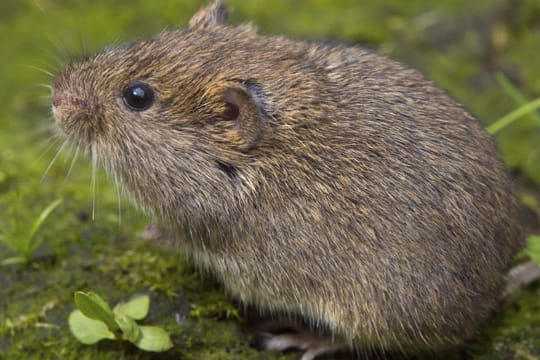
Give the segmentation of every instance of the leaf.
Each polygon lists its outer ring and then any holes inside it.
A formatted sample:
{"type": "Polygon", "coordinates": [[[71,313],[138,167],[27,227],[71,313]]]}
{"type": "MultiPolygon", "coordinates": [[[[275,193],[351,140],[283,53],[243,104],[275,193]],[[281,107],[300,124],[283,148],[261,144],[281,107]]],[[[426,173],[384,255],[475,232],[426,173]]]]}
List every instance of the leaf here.
{"type": "Polygon", "coordinates": [[[126,315],[133,319],[138,320],[144,319],[147,315],[149,310],[150,300],[149,295],[137,295],[132,298],[129,301],[117,304],[114,308],[113,311],[115,315],[126,315]]]}
{"type": "Polygon", "coordinates": [[[17,256],[13,257],[7,258],[1,261],[0,260],[0,265],[5,266],[20,264],[26,263],[27,259],[24,257],[20,256],[17,256]]]}
{"type": "Polygon", "coordinates": [[[151,326],[139,326],[140,332],[141,330],[141,335],[137,342],[134,342],[134,345],[140,349],[146,351],[159,352],[163,352],[168,350],[174,346],[171,341],[168,333],[163,329],[159,327],[151,326]]]}
{"type": "Polygon", "coordinates": [[[93,292],[88,292],[76,291],[74,297],[77,308],[87,317],[105,323],[109,330],[114,332],[119,329],[118,324],[115,322],[113,313],[108,305],[100,296],[93,292]]]}
{"type": "Polygon", "coordinates": [[[133,319],[126,315],[118,315],[115,319],[121,330],[123,339],[131,342],[136,343],[141,335],[141,331],[139,326],[133,319]]]}
{"type": "Polygon", "coordinates": [[[110,331],[102,321],[94,320],[85,316],[80,310],[75,310],[70,315],[68,319],[69,327],[72,333],[81,343],[89,345],[93,344],[103,339],[115,339],[114,333],[110,331]]]}

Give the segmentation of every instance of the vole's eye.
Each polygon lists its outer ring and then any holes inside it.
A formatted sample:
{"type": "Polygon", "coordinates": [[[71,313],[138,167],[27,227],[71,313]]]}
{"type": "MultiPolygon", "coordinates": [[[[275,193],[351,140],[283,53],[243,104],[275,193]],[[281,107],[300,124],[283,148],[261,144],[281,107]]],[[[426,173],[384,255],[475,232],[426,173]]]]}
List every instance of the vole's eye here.
{"type": "Polygon", "coordinates": [[[154,94],[152,88],[148,84],[141,82],[136,82],[130,84],[124,88],[123,93],[122,91],[123,100],[127,107],[133,110],[138,111],[142,111],[147,109],[153,104],[154,100],[154,94]]]}

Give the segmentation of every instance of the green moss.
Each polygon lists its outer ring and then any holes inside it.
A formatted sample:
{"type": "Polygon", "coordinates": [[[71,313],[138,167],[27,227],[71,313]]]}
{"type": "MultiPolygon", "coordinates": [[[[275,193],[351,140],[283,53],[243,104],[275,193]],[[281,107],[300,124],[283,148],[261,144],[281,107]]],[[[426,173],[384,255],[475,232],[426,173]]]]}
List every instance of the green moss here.
{"type": "Polygon", "coordinates": [[[151,290],[161,292],[170,297],[176,296],[175,292],[176,288],[179,284],[179,280],[186,281],[190,276],[183,271],[184,259],[178,255],[174,256],[169,256],[138,248],[128,250],[116,258],[111,259],[98,270],[105,276],[112,276],[114,282],[117,287],[122,290],[129,290],[135,288],[148,288],[151,290]]]}
{"type": "Polygon", "coordinates": [[[540,296],[540,284],[536,284],[524,292],[509,305],[506,307],[504,312],[494,317],[485,328],[483,341],[478,342],[472,346],[476,359],[519,358],[520,359],[537,359],[540,355],[540,303],[538,300],[540,296]]]}

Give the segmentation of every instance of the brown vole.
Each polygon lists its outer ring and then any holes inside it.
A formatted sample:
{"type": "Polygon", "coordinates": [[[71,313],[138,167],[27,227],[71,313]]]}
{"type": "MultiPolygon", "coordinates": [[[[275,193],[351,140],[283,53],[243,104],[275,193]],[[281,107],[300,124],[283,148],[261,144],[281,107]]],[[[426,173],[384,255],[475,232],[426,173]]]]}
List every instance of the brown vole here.
{"type": "MultiPolygon", "coordinates": [[[[219,1],[195,14],[188,29],[165,32],[147,41],[104,50],[86,61],[72,64],[53,81],[53,111],[60,128],[74,144],[90,149],[93,158],[127,189],[136,203],[153,213],[172,234],[184,234],[181,244],[199,266],[212,270],[230,292],[242,301],[272,313],[297,315],[315,328],[331,331],[335,345],[387,349],[408,352],[448,348],[474,335],[481,321],[488,316],[501,292],[510,258],[521,245],[513,187],[497,151],[479,123],[446,93],[416,71],[363,48],[261,36],[248,26],[226,27],[226,7],[219,1]]],[[[305,359],[335,347],[331,343],[308,351],[305,359]]]]}

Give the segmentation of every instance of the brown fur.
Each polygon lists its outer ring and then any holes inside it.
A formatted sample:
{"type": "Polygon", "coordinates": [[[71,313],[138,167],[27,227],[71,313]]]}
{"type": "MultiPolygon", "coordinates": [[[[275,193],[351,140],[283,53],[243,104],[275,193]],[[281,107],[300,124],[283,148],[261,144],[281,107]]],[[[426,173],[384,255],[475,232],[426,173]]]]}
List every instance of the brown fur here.
{"type": "Polygon", "coordinates": [[[325,327],[351,345],[412,351],[448,347],[472,336],[496,304],[511,257],[521,245],[513,187],[493,143],[476,120],[442,90],[414,70],[363,48],[260,36],[252,28],[224,26],[226,8],[218,1],[195,15],[188,29],[165,32],[150,40],[105,50],[84,62],[73,64],[54,80],[53,99],[58,125],[72,142],[91,149],[96,160],[124,185],[137,203],[157,216],[178,239],[197,264],[215,273],[229,291],[243,301],[271,312],[297,314],[316,327],[325,327]],[[122,89],[133,80],[143,80],[154,88],[156,101],[147,111],[133,112],[122,103],[122,89]]]}

